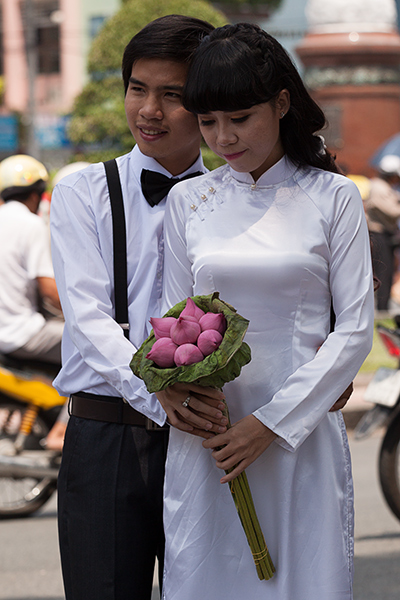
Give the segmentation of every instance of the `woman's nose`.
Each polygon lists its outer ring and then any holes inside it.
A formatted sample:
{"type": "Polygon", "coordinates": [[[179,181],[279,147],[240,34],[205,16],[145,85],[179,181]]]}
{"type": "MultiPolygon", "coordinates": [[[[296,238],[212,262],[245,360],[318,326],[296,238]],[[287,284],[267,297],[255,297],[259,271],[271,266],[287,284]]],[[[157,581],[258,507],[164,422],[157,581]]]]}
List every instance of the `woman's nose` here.
{"type": "Polygon", "coordinates": [[[228,127],[219,127],[217,135],[217,143],[221,146],[225,146],[236,143],[237,141],[237,137],[232,130],[228,127]]]}

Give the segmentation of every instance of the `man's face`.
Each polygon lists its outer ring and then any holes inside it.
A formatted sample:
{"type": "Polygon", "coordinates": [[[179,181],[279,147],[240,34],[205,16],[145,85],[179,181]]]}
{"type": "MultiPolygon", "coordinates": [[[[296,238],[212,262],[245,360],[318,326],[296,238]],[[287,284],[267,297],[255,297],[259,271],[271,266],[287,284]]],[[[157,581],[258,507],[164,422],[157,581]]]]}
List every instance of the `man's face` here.
{"type": "Polygon", "coordinates": [[[130,80],[125,99],[125,109],[129,127],[142,153],[155,159],[173,175],[178,175],[190,167],[199,155],[201,137],[196,117],[184,109],[181,103],[181,95],[187,73],[187,65],[178,62],[162,59],[148,59],[142,58],[133,64],[130,80]]]}

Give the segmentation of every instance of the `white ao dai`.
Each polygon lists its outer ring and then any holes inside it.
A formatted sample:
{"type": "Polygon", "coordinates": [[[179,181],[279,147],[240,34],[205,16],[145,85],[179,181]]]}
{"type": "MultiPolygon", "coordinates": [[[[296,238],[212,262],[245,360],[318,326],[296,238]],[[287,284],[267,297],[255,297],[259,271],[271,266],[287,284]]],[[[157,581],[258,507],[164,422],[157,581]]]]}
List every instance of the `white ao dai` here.
{"type": "Polygon", "coordinates": [[[165,310],[186,297],[215,291],[251,322],[245,339],[252,351],[252,362],[244,367],[239,378],[224,387],[232,422],[252,413],[280,437],[246,470],[258,517],[277,572],[270,581],[259,581],[249,547],[227,485],[219,484],[223,472],[216,468],[211,452],[202,448],[202,439],[171,429],[165,480],[165,509],[166,555],[163,599],[168,600],[352,600],[353,523],[353,494],[349,450],[342,414],[328,411],[354,377],[371,348],[373,323],[373,291],[369,241],[361,199],[355,186],[346,177],[312,168],[297,168],[284,157],[254,184],[250,175],[236,172],[226,166],[204,176],[178,184],[170,194],[165,224],[165,310]],[[335,332],[330,333],[331,301],[336,317],[335,332]]]}

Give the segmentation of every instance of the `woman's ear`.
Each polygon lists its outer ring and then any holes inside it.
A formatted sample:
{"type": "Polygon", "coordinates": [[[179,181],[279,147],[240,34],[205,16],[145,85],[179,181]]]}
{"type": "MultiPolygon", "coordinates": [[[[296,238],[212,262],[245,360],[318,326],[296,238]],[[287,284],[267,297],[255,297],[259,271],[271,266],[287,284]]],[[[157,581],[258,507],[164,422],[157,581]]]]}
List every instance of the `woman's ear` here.
{"type": "Polygon", "coordinates": [[[276,106],[280,114],[281,118],[286,115],[290,107],[290,95],[288,90],[286,89],[282,89],[284,90],[281,90],[276,99],[276,106]]]}

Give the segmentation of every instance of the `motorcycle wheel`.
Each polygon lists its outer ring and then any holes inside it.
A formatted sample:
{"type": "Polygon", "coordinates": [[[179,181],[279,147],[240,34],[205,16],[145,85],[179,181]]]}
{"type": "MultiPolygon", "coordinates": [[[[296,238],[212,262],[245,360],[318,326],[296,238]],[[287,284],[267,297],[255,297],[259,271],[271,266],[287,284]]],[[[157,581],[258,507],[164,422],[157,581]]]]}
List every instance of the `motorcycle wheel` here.
{"type": "MultiPolygon", "coordinates": [[[[7,477],[0,477],[0,518],[22,517],[29,515],[37,510],[46,503],[56,489],[56,481],[49,478],[38,479],[33,477],[23,477],[19,478],[7,477]]],[[[0,399],[0,454],[13,455],[13,446],[25,406],[17,401],[0,399]]],[[[32,431],[25,442],[28,450],[41,450],[40,441],[47,435],[49,428],[44,419],[38,415],[33,426],[32,431]]]]}
{"type": "Polygon", "coordinates": [[[400,520],[400,406],[394,414],[389,424],[385,435],[382,442],[379,459],[379,474],[381,487],[386,501],[393,514],[400,520]]]}

